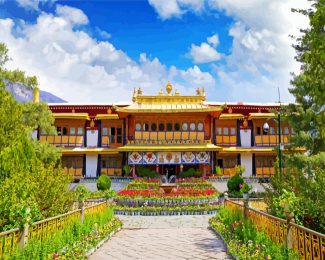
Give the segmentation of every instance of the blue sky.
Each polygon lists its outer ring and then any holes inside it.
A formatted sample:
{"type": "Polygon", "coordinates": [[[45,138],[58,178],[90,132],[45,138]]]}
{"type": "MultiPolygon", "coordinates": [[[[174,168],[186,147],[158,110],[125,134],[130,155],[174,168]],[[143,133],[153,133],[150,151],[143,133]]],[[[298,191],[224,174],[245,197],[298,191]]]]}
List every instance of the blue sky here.
{"type": "Polygon", "coordinates": [[[0,35],[3,31],[3,40],[9,47],[13,61],[11,67],[19,67],[28,73],[38,75],[41,89],[47,90],[69,101],[98,102],[128,100],[133,88],[140,86],[145,90],[155,93],[169,81],[184,94],[193,94],[196,87],[206,87],[209,100],[220,101],[235,101],[272,102],[276,100],[276,89],[280,87],[284,100],[293,101],[288,91],[291,71],[297,71],[298,66],[294,60],[294,54],[288,34],[298,34],[298,27],[305,26],[306,21],[291,14],[290,8],[305,5],[303,0],[274,1],[271,5],[267,0],[247,0],[246,4],[233,0],[188,0],[110,1],[54,1],[40,3],[36,0],[19,0],[15,1],[0,1],[0,35]],[[281,14],[274,13],[274,9],[283,10],[281,14]]]}

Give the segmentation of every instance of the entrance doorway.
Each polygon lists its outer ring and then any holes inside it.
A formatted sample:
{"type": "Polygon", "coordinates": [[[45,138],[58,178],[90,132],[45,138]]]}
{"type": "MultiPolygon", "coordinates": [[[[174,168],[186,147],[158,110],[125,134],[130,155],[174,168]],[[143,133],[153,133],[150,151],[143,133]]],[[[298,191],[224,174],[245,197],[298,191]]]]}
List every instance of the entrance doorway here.
{"type": "Polygon", "coordinates": [[[165,165],[164,170],[164,176],[165,174],[168,179],[171,177],[169,176],[176,175],[176,165],[165,165]]]}

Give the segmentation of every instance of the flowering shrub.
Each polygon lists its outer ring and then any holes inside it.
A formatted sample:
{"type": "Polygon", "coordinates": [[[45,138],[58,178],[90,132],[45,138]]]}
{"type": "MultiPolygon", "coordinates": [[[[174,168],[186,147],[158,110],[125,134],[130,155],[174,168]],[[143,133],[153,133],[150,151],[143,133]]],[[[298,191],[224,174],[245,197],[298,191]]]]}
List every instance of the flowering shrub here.
{"type": "Polygon", "coordinates": [[[222,207],[218,212],[216,216],[212,217],[209,221],[211,228],[221,235],[227,244],[229,253],[233,255],[240,260],[261,259],[294,260],[299,258],[296,253],[291,250],[287,249],[282,245],[278,245],[275,243],[263,232],[258,231],[252,223],[248,220],[243,220],[241,211],[231,211],[230,209],[222,207]]]}
{"type": "Polygon", "coordinates": [[[245,182],[239,185],[240,189],[240,193],[242,194],[247,193],[252,189],[252,186],[250,186],[245,182]]]}

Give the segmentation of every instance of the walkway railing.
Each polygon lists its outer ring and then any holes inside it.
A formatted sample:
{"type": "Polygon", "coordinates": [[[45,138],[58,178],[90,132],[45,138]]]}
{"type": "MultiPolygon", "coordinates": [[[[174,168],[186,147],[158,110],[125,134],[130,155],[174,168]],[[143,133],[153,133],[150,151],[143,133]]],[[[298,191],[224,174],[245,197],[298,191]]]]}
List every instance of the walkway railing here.
{"type": "Polygon", "coordinates": [[[299,255],[300,259],[321,260],[325,259],[325,235],[309,229],[286,220],[275,217],[264,212],[253,209],[249,207],[225,198],[225,206],[233,210],[237,210],[242,211],[246,217],[252,221],[258,230],[263,231],[275,242],[279,244],[283,244],[295,250],[299,255]]]}
{"type": "Polygon", "coordinates": [[[32,238],[37,238],[41,240],[45,238],[50,236],[54,232],[61,230],[78,219],[82,220],[82,215],[89,216],[97,213],[102,212],[107,208],[107,202],[105,201],[80,209],[75,210],[67,213],[50,218],[35,222],[31,224],[27,228],[21,229],[17,228],[0,233],[0,260],[5,255],[9,255],[18,247],[24,247],[28,240],[32,238]]]}

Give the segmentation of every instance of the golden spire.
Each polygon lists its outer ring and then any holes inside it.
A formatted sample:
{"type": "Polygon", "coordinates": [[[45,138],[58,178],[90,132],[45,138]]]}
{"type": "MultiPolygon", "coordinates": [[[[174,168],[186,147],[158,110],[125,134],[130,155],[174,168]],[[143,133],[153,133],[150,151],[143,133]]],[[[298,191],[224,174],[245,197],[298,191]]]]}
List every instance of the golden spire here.
{"type": "Polygon", "coordinates": [[[33,90],[33,102],[35,103],[39,103],[40,101],[40,91],[38,87],[39,86],[35,86],[33,90]]]}
{"type": "Polygon", "coordinates": [[[162,97],[163,93],[162,89],[161,89],[158,94],[160,97],[161,95],[162,97]]]}
{"type": "Polygon", "coordinates": [[[168,95],[171,95],[172,90],[172,86],[170,82],[168,82],[168,84],[166,86],[166,91],[168,95]]]}
{"type": "Polygon", "coordinates": [[[142,90],[139,86],[139,88],[137,92],[137,93],[140,97],[142,94],[142,90]]]}
{"type": "Polygon", "coordinates": [[[177,90],[175,90],[175,94],[173,95],[178,96],[180,95],[180,92],[177,90]]]}
{"type": "Polygon", "coordinates": [[[136,101],[137,95],[136,88],[134,88],[134,90],[132,100],[134,103],[136,101]]]}

